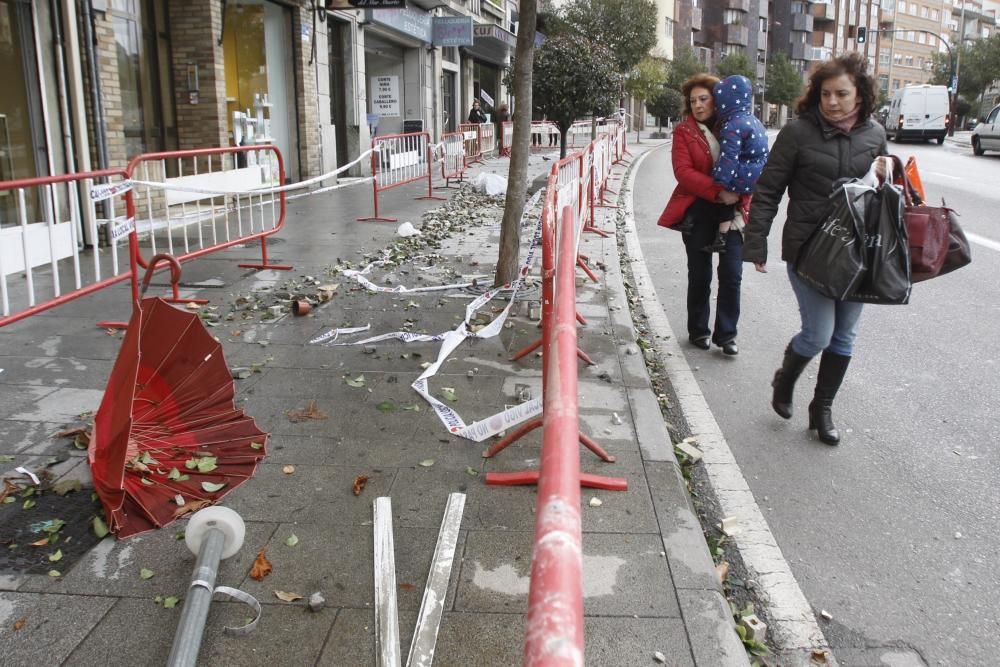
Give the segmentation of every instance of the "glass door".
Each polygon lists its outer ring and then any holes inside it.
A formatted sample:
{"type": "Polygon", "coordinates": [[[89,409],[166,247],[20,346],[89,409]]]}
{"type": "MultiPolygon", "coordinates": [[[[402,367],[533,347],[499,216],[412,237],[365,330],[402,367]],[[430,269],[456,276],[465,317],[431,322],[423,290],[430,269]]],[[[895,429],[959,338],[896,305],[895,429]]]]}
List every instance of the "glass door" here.
{"type": "Polygon", "coordinates": [[[443,132],[447,133],[455,131],[455,76],[454,72],[444,71],[441,76],[442,106],[442,124],[443,132]]]}

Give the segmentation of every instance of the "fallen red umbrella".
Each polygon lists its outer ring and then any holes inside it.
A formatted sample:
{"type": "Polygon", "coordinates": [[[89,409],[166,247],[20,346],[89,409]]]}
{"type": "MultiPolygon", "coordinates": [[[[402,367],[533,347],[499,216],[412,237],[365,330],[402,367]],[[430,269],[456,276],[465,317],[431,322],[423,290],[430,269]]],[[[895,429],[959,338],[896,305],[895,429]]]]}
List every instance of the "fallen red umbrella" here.
{"type": "Polygon", "coordinates": [[[220,344],[207,331],[196,314],[175,308],[160,298],[146,298],[135,308],[98,413],[88,451],[94,485],[105,509],[110,530],[122,538],[163,526],[175,520],[181,507],[201,501],[216,502],[254,474],[258,462],[266,455],[267,434],[260,430],[253,419],[234,406],[234,384],[220,344]]]}

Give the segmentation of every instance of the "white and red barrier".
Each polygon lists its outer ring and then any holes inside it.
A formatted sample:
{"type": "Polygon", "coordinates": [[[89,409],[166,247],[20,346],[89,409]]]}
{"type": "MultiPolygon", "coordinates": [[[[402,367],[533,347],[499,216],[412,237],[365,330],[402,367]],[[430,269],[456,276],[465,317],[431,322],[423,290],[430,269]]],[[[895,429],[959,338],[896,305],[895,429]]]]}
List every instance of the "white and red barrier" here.
{"type": "Polygon", "coordinates": [[[459,125],[459,132],[463,133],[465,149],[465,156],[466,166],[482,162],[484,157],[481,140],[480,131],[480,124],[472,123],[463,123],[459,125]]]}
{"type": "Polygon", "coordinates": [[[450,186],[451,180],[463,181],[465,171],[467,167],[465,151],[465,138],[463,132],[455,132],[442,135],[440,145],[441,159],[441,176],[445,181],[446,187],[450,186]]]}
{"type": "MultiPolygon", "coordinates": [[[[291,270],[292,266],[270,263],[266,239],[283,229],[286,211],[284,163],[279,150],[272,145],[185,150],[145,154],[133,158],[126,170],[133,185],[132,200],[135,208],[136,232],[154,255],[165,252],[182,262],[236,245],[260,241],[262,258],[260,263],[239,265],[245,268],[291,270]]],[[[145,268],[149,263],[139,254],[139,265],[145,268]]]]}
{"type": "Polygon", "coordinates": [[[1,327],[131,278],[134,296],[138,289],[130,255],[135,251],[132,216],[128,213],[125,199],[130,190],[126,172],[121,170],[101,171],[0,182],[0,293],[1,327]],[[107,241],[105,248],[99,247],[102,233],[107,241]]]}
{"type": "Polygon", "coordinates": [[[501,138],[499,155],[509,157],[513,140],[513,121],[506,121],[501,124],[501,138]]]}
{"type": "Polygon", "coordinates": [[[424,180],[427,182],[427,195],[416,197],[416,199],[443,199],[433,195],[433,160],[429,133],[425,132],[380,136],[374,139],[371,160],[373,183],[374,216],[358,218],[358,221],[381,221],[394,222],[398,219],[379,216],[379,193],[389,189],[424,180]]]}

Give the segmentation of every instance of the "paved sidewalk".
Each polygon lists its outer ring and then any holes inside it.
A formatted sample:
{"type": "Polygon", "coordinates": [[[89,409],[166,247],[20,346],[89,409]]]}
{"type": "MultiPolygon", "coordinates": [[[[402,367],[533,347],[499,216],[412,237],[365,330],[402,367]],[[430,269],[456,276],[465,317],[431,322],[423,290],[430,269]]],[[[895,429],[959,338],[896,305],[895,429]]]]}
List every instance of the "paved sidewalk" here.
{"type": "MultiPolygon", "coordinates": [[[[407,653],[448,493],[468,494],[434,664],[511,666],[521,663],[536,495],[533,487],[486,487],[483,473],[537,468],[540,430],[488,460],[480,456],[487,446],[451,436],[410,384],[437,355],[439,343],[330,347],[307,345],[308,339],[332,328],[371,325],[371,335],[401,330],[441,333],[456,328],[473,293],[371,294],[331,269],[341,260],[364,266],[362,256],[393,244],[397,224],[354,222],[370,211],[370,186],[355,187],[290,202],[287,227],[270,249],[274,259],[296,265],[290,274],[239,269],[236,261],[257,257],[257,248],[232,249],[193,261],[183,268],[187,294],[210,298],[221,319],[211,331],[222,341],[229,366],[255,369],[236,383],[239,402],[270,436],[270,455],[250,480],[223,500],[248,522],[242,551],[222,564],[218,583],[253,593],[265,606],[257,632],[242,638],[222,634],[223,625],[242,625],[249,611],[237,603],[215,602],[209,617],[199,664],[374,665],[372,502],[378,495],[392,498],[402,655],[407,653]],[[237,310],[231,322],[224,318],[238,297],[254,293],[266,300],[306,276],[340,285],[334,297],[305,317],[287,316],[271,324],[237,310]],[[276,598],[274,592],[323,593],[328,605],[317,613],[276,598]],[[260,583],[248,577],[255,554],[265,546],[274,571],[260,583]],[[287,414],[313,402],[326,418],[292,422],[287,414]],[[352,481],[361,474],[370,478],[359,497],[352,494],[352,481]],[[364,386],[347,384],[363,374],[364,386]]],[[[0,561],[0,633],[4,665],[133,665],[162,663],[169,651],[181,608],[165,609],[155,598],[184,597],[194,560],[177,536],[185,521],[121,542],[79,529],[93,513],[85,454],[54,434],[79,423],[79,414],[97,408],[121,338],[93,327],[96,318],[128,317],[128,288],[118,286],[0,330],[0,470],[47,468],[56,479],[81,479],[84,490],[64,497],[45,495],[29,510],[19,502],[0,506],[0,527],[31,511],[32,521],[65,518],[64,561],[37,565],[27,575],[12,568],[30,546],[21,542],[0,561]],[[143,580],[142,567],[156,574],[143,580]]],[[[580,329],[580,346],[597,364],[579,369],[581,427],[618,459],[607,465],[581,447],[583,471],[627,478],[627,493],[582,490],[586,663],[597,666],[655,665],[658,651],[669,665],[713,667],[747,664],[681,475],[633,333],[615,241],[587,234],[580,250],[603,279],[599,285],[579,279],[578,310],[590,323],[580,329]]],[[[522,302],[499,337],[462,344],[431,381],[431,393],[445,399],[444,387],[454,388],[452,407],[470,423],[540,392],[540,360],[535,355],[513,364],[506,359],[538,335],[522,302]]],[[[372,282],[413,287],[493,274],[503,203],[465,205],[462,222],[428,240],[437,260],[420,259],[373,272],[372,282]]],[[[436,202],[414,202],[419,185],[387,192],[379,209],[417,225],[436,202]]],[[[553,162],[536,155],[531,158],[531,179],[545,174],[553,162]]],[[[615,210],[603,209],[597,225],[613,232],[615,210]]],[[[504,173],[507,160],[491,160],[482,169],[504,173]]],[[[630,150],[637,154],[661,143],[646,138],[630,150]]],[[[523,297],[538,300],[537,282],[523,297]]]]}

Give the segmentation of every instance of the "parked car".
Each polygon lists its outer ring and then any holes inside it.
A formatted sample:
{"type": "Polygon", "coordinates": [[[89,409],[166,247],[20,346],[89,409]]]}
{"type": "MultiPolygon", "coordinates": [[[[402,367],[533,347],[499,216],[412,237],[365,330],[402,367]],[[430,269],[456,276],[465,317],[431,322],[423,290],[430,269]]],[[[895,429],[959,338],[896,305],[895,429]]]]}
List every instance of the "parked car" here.
{"type": "Polygon", "coordinates": [[[992,109],[983,121],[977,124],[972,134],[971,141],[974,154],[978,156],[984,155],[985,150],[1000,151],[1000,104],[992,109]]]}

